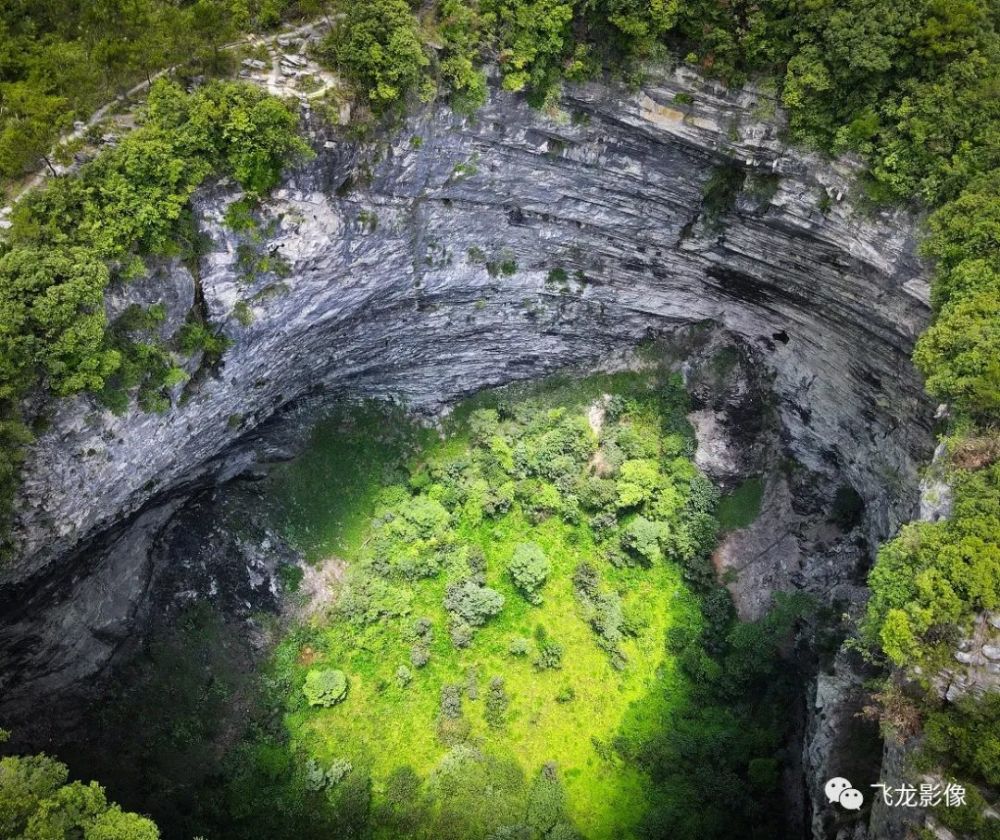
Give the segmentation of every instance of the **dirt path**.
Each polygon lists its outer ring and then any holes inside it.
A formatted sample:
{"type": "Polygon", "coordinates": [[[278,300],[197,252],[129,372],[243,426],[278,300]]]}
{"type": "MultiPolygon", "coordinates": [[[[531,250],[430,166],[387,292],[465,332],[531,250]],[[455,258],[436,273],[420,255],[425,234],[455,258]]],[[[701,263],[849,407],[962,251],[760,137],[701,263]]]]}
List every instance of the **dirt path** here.
{"type": "MultiPolygon", "coordinates": [[[[296,90],[290,82],[297,78],[283,71],[282,62],[288,63],[289,57],[297,54],[284,52],[282,42],[305,41],[328,30],[331,22],[324,19],[264,37],[252,34],[225,45],[220,49],[228,51],[244,46],[267,46],[271,54],[271,64],[264,77],[246,72],[245,64],[240,75],[263,85],[271,94],[279,96],[294,96],[301,100],[316,99],[339,85],[339,79],[306,58],[302,69],[321,79],[320,87],[307,93],[296,90]]],[[[73,130],[60,137],[54,148],[80,140],[88,131],[102,122],[118,107],[147,92],[153,82],[174,72],[181,65],[173,65],[159,71],[99,108],[86,121],[75,123],[73,130]]],[[[41,185],[52,173],[43,165],[39,170],[25,180],[6,206],[0,209],[0,230],[10,227],[9,216],[15,203],[29,191],[41,185]]],[[[61,174],[69,168],[57,166],[57,173],[61,174]]]]}

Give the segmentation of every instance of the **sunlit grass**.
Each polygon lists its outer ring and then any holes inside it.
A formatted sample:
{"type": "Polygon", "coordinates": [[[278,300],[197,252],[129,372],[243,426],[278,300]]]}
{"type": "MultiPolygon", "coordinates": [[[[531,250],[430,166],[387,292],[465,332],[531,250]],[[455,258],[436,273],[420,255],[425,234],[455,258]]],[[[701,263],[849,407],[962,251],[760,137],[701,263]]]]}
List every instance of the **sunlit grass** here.
{"type": "MultiPolygon", "coordinates": [[[[601,557],[587,520],[572,525],[555,515],[533,523],[516,504],[507,515],[477,522],[461,514],[452,527],[464,543],[480,546],[487,560],[487,584],[505,597],[502,613],[477,630],[469,648],[455,649],[448,635],[448,615],[443,606],[447,574],[405,585],[414,596],[411,614],[361,629],[341,620],[319,621],[306,646],[298,642],[279,659],[289,664],[292,685],[300,686],[309,667],[336,667],[347,673],[351,685],[346,701],[330,709],[309,708],[292,696],[285,719],[294,747],[326,764],[343,757],[370,773],[376,802],[393,771],[406,764],[425,780],[448,751],[450,740],[439,724],[441,687],[453,683],[465,688],[461,739],[497,756],[513,759],[529,780],[554,761],[567,794],[567,817],[589,838],[630,836],[648,807],[652,790],[641,768],[622,759],[615,740],[638,741],[667,725],[671,710],[685,701],[686,682],[665,649],[666,632],[676,617],[698,615],[698,605],[672,563],[614,568],[601,557]],[[584,619],[574,591],[573,572],[583,560],[600,568],[603,587],[616,590],[640,630],[621,645],[628,664],[618,671],[584,619]],[[553,565],[539,606],[531,605],[515,588],[505,568],[517,543],[538,542],[553,565]],[[526,638],[534,650],[539,627],[566,650],[560,669],[538,670],[531,655],[516,657],[509,652],[512,639],[526,638]],[[421,669],[411,665],[409,628],[419,616],[431,619],[435,630],[429,663],[421,669]],[[501,729],[490,728],[484,712],[491,678],[502,676],[510,703],[501,729]],[[396,677],[400,665],[412,671],[412,682],[402,687],[396,677]]],[[[317,430],[310,451],[272,479],[285,532],[315,561],[331,555],[355,560],[365,544],[376,497],[382,485],[405,482],[408,467],[462,457],[468,449],[467,419],[473,409],[542,392],[548,405],[567,405],[580,412],[605,393],[644,392],[653,384],[651,375],[630,373],[575,382],[565,381],[481,396],[460,407],[447,422],[448,438],[409,424],[401,414],[367,406],[352,414],[338,416],[317,430]]],[[[648,411],[642,422],[663,423],[657,411],[648,411]]]]}

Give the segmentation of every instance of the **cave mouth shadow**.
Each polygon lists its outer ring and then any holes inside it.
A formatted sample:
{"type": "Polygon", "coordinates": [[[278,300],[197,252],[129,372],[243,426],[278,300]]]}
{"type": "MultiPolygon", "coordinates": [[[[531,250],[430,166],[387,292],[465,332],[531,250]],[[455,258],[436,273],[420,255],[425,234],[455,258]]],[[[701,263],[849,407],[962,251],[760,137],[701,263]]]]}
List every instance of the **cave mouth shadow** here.
{"type": "MultiPolygon", "coordinates": [[[[219,703],[219,695],[237,697],[247,690],[248,675],[254,674],[268,645],[263,633],[247,641],[249,613],[276,613],[279,607],[271,587],[246,588],[246,556],[226,541],[212,543],[211,532],[221,520],[219,505],[235,500],[236,518],[251,516],[240,504],[252,504],[255,484],[266,474],[266,464],[286,461],[304,446],[316,418],[345,395],[317,392],[291,405],[242,440],[233,449],[268,453],[224,485],[197,489],[150,538],[146,551],[159,557],[149,602],[133,615],[136,622],[147,624],[121,647],[113,662],[111,682],[126,697],[132,680],[152,684],[153,697],[169,697],[176,710],[188,709],[155,737],[190,743],[191,750],[163,750],[167,767],[152,767],[151,774],[123,774],[121,768],[145,762],[138,743],[121,743],[116,749],[108,741],[49,736],[47,748],[63,743],[70,764],[105,781],[117,779],[110,787],[115,799],[127,806],[176,814],[169,822],[182,827],[193,804],[188,793],[169,800],[162,793],[191,785],[210,785],[219,776],[211,754],[201,752],[228,732],[226,703],[219,703]],[[180,594],[208,590],[215,586],[222,606],[214,616],[199,613],[197,597],[180,612],[175,608],[180,594]],[[214,562],[175,563],[176,558],[197,556],[203,541],[213,546],[214,562]],[[158,690],[155,683],[165,671],[177,676],[181,684],[158,690]],[[178,659],[170,638],[195,651],[193,655],[178,659]],[[204,685],[197,677],[205,667],[217,673],[204,685]],[[222,736],[207,734],[213,727],[223,731],[222,736]],[[220,650],[230,652],[223,660],[216,659],[220,650]],[[195,670],[182,679],[187,665],[195,670]]],[[[754,474],[779,475],[791,489],[790,514],[834,522],[835,497],[846,485],[803,469],[787,469],[778,403],[758,350],[727,334],[694,326],[679,339],[649,341],[633,361],[657,356],[671,360],[685,375],[694,411],[711,414],[727,429],[727,446],[739,456],[716,479],[723,488],[754,474]]],[[[790,806],[797,826],[806,823],[803,786],[797,784],[790,798],[798,801],[790,806]]],[[[105,730],[125,729],[127,722],[110,719],[98,700],[94,721],[105,730]]],[[[143,700],[129,717],[134,720],[155,720],[156,700],[143,700]]],[[[853,509],[848,528],[858,540],[863,511],[853,509]]],[[[797,720],[795,739],[801,738],[804,724],[797,720]]],[[[256,571],[279,575],[280,561],[273,569],[256,571]]],[[[257,538],[270,539],[263,528],[257,538]]]]}

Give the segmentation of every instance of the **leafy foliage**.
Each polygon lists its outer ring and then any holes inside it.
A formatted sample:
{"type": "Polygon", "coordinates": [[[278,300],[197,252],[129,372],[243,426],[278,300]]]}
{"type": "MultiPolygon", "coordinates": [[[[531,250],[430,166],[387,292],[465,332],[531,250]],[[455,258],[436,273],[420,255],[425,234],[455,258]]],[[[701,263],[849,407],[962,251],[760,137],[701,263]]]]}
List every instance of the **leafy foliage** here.
{"type": "Polygon", "coordinates": [[[30,840],[46,838],[80,837],[84,840],[158,840],[160,833],[153,822],[136,814],[122,811],[117,804],[107,802],[103,787],[96,783],[68,782],[67,766],[43,754],[26,756],[9,756],[0,758],[0,836],[30,840]]]}
{"type": "Polygon", "coordinates": [[[882,547],[868,581],[872,594],[862,631],[869,643],[884,650],[891,660],[900,665],[927,664],[947,655],[955,634],[967,626],[978,611],[1000,609],[1000,464],[976,472],[960,474],[955,479],[955,501],[951,519],[934,523],[922,522],[907,524],[897,538],[882,547]]]}
{"type": "Polygon", "coordinates": [[[1000,697],[995,693],[987,693],[981,698],[965,697],[955,704],[942,705],[928,713],[923,729],[925,737],[924,750],[933,758],[946,761],[964,775],[991,786],[1000,785],[1000,731],[996,725],[1000,717],[1000,697]]]}
{"type": "MultiPolygon", "coordinates": [[[[780,707],[787,684],[777,663],[794,619],[740,633],[726,590],[706,590],[703,608],[684,578],[701,587],[716,532],[712,512],[719,496],[688,460],[693,447],[682,384],[649,371],[558,386],[551,392],[481,397],[478,406],[458,408],[443,440],[434,435],[399,457],[404,469],[379,466],[376,492],[354,491],[365,512],[333,546],[350,562],[339,602],[328,617],[292,636],[280,646],[273,684],[284,687],[284,719],[296,751],[322,769],[338,757],[355,768],[334,792],[356,777],[365,779],[371,798],[354,813],[377,836],[590,836],[622,825],[637,833],[648,824],[679,831],[706,807],[727,813],[722,794],[778,778],[784,721],[762,710],[780,707]],[[660,722],[671,727],[698,713],[715,738],[685,755],[702,762],[715,750],[727,755],[726,784],[694,794],[667,771],[660,722]],[[310,673],[335,666],[346,674],[352,687],[341,708],[308,707],[300,689],[310,673]],[[628,548],[630,528],[639,518],[659,526],[651,559],[628,548]],[[602,426],[591,429],[587,410],[611,391],[602,426]],[[764,702],[747,704],[744,697],[774,689],[764,702]],[[541,605],[523,597],[545,591],[541,605]],[[689,710],[689,696],[704,709],[689,710]]],[[[734,833],[770,817],[749,807],[749,792],[726,824],[734,833]]],[[[333,471],[323,468],[326,498],[340,498],[333,471]]],[[[319,498],[308,522],[329,516],[319,498]]],[[[320,525],[301,523],[293,533],[312,534],[320,525]]],[[[312,546],[315,556],[329,556],[330,548],[312,546]]],[[[349,524],[356,519],[340,510],[336,518],[349,524]]]]}
{"type": "Polygon", "coordinates": [[[443,603],[445,608],[459,620],[473,627],[481,626],[490,618],[498,614],[504,605],[504,598],[499,592],[470,580],[449,586],[443,603]]]}
{"type": "Polygon", "coordinates": [[[379,112],[401,100],[420,80],[424,70],[430,63],[417,32],[415,20],[405,0],[370,0],[370,2],[348,4],[344,23],[334,28],[323,45],[323,51],[343,73],[366,91],[372,107],[379,112]]]}
{"type": "Polygon", "coordinates": [[[487,94],[485,73],[477,66],[485,31],[486,22],[479,12],[478,3],[471,3],[466,0],[442,0],[437,6],[438,26],[444,45],[440,59],[440,72],[443,82],[452,93],[453,101],[457,109],[464,111],[473,111],[485,102],[487,94]]]}
{"type": "Polygon", "coordinates": [[[542,598],[538,590],[542,587],[551,570],[551,565],[540,546],[535,543],[523,543],[516,547],[508,567],[513,581],[524,594],[528,601],[538,606],[542,603],[542,598]]]}
{"type": "Polygon", "coordinates": [[[330,707],[342,702],[347,697],[348,685],[347,677],[342,671],[335,669],[311,670],[307,675],[303,689],[307,701],[311,706],[330,707]]]}
{"type": "Polygon", "coordinates": [[[496,23],[500,62],[503,69],[503,85],[506,90],[519,91],[527,88],[544,93],[550,89],[559,76],[561,62],[572,45],[571,25],[574,13],[573,3],[566,0],[483,0],[484,9],[496,23]]]}
{"type": "MultiPolygon", "coordinates": [[[[54,179],[16,204],[8,246],[0,246],[0,414],[5,424],[0,480],[7,506],[19,458],[15,446],[27,437],[18,427],[20,399],[39,386],[61,396],[85,391],[100,392],[106,404],[121,409],[125,390],[137,388],[142,406],[157,410],[169,405],[167,389],[178,382],[178,369],[159,340],[137,340],[137,334],[152,332],[157,320],[126,312],[119,323],[108,327],[104,307],[104,291],[110,282],[124,282],[144,273],[146,256],[175,254],[190,220],[188,202],[195,189],[212,171],[234,176],[250,195],[261,194],[275,184],[285,161],[309,151],[296,133],[297,117],[286,105],[249,85],[218,82],[188,94],[175,84],[161,79],[152,86],[141,126],[72,176],[54,179]]],[[[184,354],[203,350],[211,358],[220,356],[225,344],[202,323],[189,323],[176,338],[175,348],[184,354]]]]}

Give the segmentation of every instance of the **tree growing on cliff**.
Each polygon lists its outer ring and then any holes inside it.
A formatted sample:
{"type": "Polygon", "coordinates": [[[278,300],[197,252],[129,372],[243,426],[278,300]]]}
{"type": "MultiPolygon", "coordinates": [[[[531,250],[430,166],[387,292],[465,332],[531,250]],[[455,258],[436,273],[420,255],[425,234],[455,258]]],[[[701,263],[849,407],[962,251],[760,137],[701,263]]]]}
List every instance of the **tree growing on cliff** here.
{"type": "Polygon", "coordinates": [[[954,402],[973,415],[986,418],[995,417],[1000,409],[1000,284],[990,289],[985,289],[975,294],[962,296],[945,306],[935,323],[921,336],[915,351],[914,360],[925,376],[927,390],[936,397],[954,402]]]}
{"type": "Polygon", "coordinates": [[[958,474],[954,480],[954,504],[950,520],[910,523],[903,528],[898,537],[881,548],[868,582],[872,592],[861,632],[872,647],[881,648],[895,664],[905,666],[924,664],[949,655],[947,627],[967,628],[976,613],[1000,609],[1000,465],[995,464],[978,472],[958,474]]]}
{"type": "Polygon", "coordinates": [[[558,80],[562,61],[572,45],[573,4],[563,0],[483,0],[483,9],[494,23],[496,36],[500,46],[500,61],[503,72],[503,88],[512,91],[530,90],[543,96],[558,80]]]}
{"type": "Polygon", "coordinates": [[[66,98],[49,94],[25,82],[0,83],[0,113],[3,117],[0,127],[0,177],[15,177],[41,160],[54,172],[50,157],[51,151],[58,137],[69,123],[66,98]]]}
{"type": "Polygon", "coordinates": [[[16,247],[0,258],[0,400],[12,400],[23,394],[39,375],[44,375],[55,392],[61,394],[100,389],[106,378],[117,366],[118,354],[103,347],[105,322],[103,295],[110,274],[104,263],[82,248],[52,248],[16,247]]]}
{"type": "Polygon", "coordinates": [[[345,20],[333,29],[321,47],[321,52],[339,68],[348,78],[365,91],[374,111],[383,111],[403,98],[420,80],[429,62],[417,31],[415,18],[405,0],[370,0],[348,4],[345,20]]]}
{"type": "Polygon", "coordinates": [[[468,3],[463,0],[441,0],[437,9],[439,28],[443,41],[440,63],[441,77],[451,92],[453,104],[459,111],[473,111],[484,103],[487,95],[486,74],[478,67],[479,55],[484,36],[485,23],[476,3],[468,3]]]}

